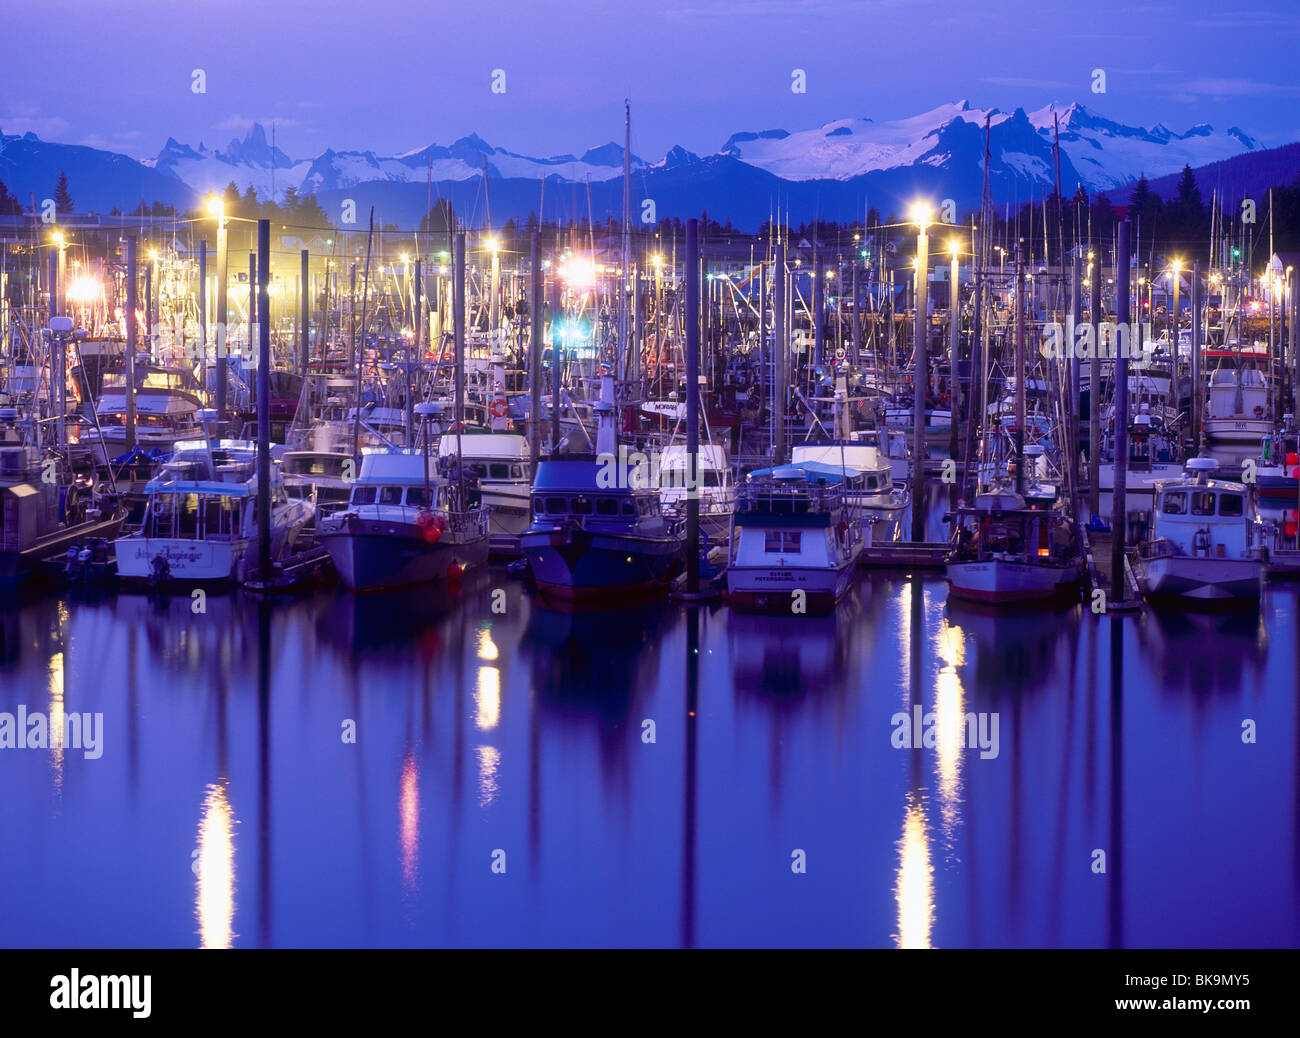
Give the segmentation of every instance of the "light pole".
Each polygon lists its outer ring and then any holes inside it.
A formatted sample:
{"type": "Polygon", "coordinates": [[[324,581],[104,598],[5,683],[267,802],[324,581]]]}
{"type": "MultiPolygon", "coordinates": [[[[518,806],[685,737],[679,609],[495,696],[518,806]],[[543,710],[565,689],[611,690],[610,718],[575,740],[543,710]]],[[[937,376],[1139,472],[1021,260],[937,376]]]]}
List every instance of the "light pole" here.
{"type": "Polygon", "coordinates": [[[227,391],[227,322],[228,256],[227,223],[222,200],[214,196],[207,204],[208,211],[217,219],[217,265],[215,341],[216,363],[215,409],[218,423],[224,422],[226,417],[227,391]]]}
{"type": "Polygon", "coordinates": [[[915,302],[914,326],[913,403],[913,453],[911,470],[912,494],[912,541],[919,542],[924,541],[924,485],[926,390],[928,381],[927,332],[927,301],[928,239],[926,228],[932,217],[932,208],[926,203],[917,203],[912,208],[912,220],[918,227],[914,298],[915,302]]]}

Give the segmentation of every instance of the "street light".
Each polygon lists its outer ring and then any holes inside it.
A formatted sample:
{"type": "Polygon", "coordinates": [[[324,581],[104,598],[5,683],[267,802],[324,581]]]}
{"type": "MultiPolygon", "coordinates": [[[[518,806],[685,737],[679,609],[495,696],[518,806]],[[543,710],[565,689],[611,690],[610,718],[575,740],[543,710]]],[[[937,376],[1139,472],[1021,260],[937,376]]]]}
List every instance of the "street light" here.
{"type": "MultiPolygon", "coordinates": [[[[926,400],[929,376],[926,310],[927,306],[928,240],[926,228],[933,216],[933,207],[925,200],[917,200],[910,208],[911,221],[917,224],[918,229],[915,271],[915,287],[913,399],[913,425],[914,429],[911,482],[913,500],[923,500],[924,477],[926,400]]],[[[924,540],[925,508],[913,507],[912,512],[912,541],[919,542],[924,540]]]]}
{"type": "Polygon", "coordinates": [[[215,395],[215,407],[218,422],[224,421],[226,413],[227,381],[227,359],[226,334],[228,298],[228,245],[227,222],[223,201],[219,196],[211,195],[207,204],[207,211],[217,220],[217,277],[215,341],[216,350],[215,395]]]}

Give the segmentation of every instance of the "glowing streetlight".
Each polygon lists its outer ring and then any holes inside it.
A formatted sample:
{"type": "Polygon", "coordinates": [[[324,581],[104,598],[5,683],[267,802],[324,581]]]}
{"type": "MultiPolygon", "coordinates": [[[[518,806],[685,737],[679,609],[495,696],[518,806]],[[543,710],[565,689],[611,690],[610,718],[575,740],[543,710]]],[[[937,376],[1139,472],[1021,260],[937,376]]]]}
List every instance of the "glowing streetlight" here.
{"type": "Polygon", "coordinates": [[[209,214],[219,219],[224,218],[224,203],[222,199],[214,195],[210,197],[206,204],[206,208],[209,214]]]}
{"type": "Polygon", "coordinates": [[[96,279],[89,277],[84,277],[74,280],[67,288],[67,298],[75,303],[88,304],[93,303],[99,298],[101,290],[100,284],[96,279]]]}
{"type": "Polygon", "coordinates": [[[572,257],[559,267],[558,274],[570,288],[587,288],[594,284],[595,278],[595,267],[591,261],[580,257],[572,257]]]}

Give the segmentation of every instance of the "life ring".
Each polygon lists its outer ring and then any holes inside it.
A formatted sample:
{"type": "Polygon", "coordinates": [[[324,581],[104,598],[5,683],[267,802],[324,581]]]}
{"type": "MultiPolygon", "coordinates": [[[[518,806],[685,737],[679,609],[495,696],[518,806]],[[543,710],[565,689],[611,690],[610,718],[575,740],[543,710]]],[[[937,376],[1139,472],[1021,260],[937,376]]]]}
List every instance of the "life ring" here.
{"type": "Polygon", "coordinates": [[[1262,405],[1257,405],[1254,409],[1254,415],[1257,419],[1263,417],[1265,410],[1262,405]]]}
{"type": "Polygon", "coordinates": [[[490,412],[493,417],[502,418],[508,416],[508,404],[504,397],[497,397],[491,405],[490,412]]]}

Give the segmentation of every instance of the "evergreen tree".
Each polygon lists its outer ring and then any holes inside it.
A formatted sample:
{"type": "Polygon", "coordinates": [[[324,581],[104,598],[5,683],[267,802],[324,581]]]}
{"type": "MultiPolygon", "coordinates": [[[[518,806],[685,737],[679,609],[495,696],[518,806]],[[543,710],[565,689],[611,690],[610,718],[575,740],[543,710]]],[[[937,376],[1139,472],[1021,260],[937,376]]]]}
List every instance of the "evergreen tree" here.
{"type": "Polygon", "coordinates": [[[320,229],[327,229],[331,226],[328,216],[318,202],[314,194],[299,197],[294,214],[295,221],[299,226],[320,229]]]}
{"type": "Polygon", "coordinates": [[[1194,247],[1202,243],[1208,231],[1206,209],[1190,165],[1185,166],[1177,185],[1176,194],[1168,208],[1168,234],[1175,241],[1194,247]]]}
{"type": "Polygon", "coordinates": [[[74,212],[74,202],[69,190],[68,179],[65,171],[61,171],[55,188],[54,197],[57,212],[61,214],[68,214],[74,212]]]}
{"type": "Polygon", "coordinates": [[[1112,233],[1116,215],[1113,206],[1107,195],[1103,193],[1098,195],[1092,210],[1092,232],[1094,240],[1106,240],[1112,233]]]}
{"type": "Polygon", "coordinates": [[[1130,196],[1129,203],[1129,220],[1136,225],[1145,240],[1150,240],[1153,235],[1157,233],[1163,206],[1159,196],[1152,192],[1146,177],[1142,175],[1137,182],[1130,196]]]}
{"type": "Polygon", "coordinates": [[[16,196],[12,194],[4,183],[0,181],[0,215],[13,215],[18,216],[22,215],[22,206],[20,201],[16,196]]]}

